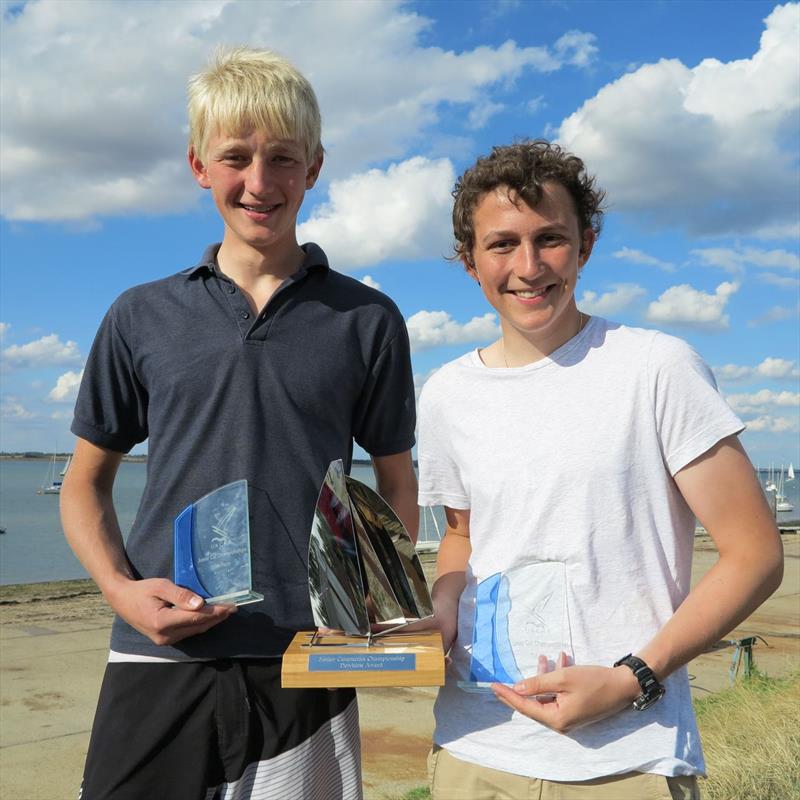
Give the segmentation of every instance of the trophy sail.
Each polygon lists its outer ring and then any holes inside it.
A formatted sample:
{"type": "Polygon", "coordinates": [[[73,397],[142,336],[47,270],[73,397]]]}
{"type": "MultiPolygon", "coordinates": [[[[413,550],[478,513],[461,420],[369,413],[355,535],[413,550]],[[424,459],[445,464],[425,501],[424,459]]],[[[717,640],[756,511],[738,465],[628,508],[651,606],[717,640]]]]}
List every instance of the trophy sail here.
{"type": "Polygon", "coordinates": [[[323,481],[316,507],[309,542],[309,592],[315,624],[319,627],[341,630],[351,635],[369,636],[370,630],[359,553],[346,486],[343,464],[341,460],[331,463],[323,481]]]}
{"type": "Polygon", "coordinates": [[[218,488],[186,508],[174,521],[174,582],[199,594],[208,604],[221,603],[243,604],[263,600],[263,596],[252,591],[248,495],[246,480],[240,480],[218,488]]]}
{"type": "Polygon", "coordinates": [[[347,486],[355,516],[361,523],[366,534],[368,547],[375,553],[381,570],[396,594],[396,600],[402,611],[402,617],[385,615],[377,618],[378,622],[397,623],[409,622],[431,616],[433,612],[430,595],[421,565],[413,544],[404,526],[395,513],[379,494],[366,485],[348,476],[347,486]]]}

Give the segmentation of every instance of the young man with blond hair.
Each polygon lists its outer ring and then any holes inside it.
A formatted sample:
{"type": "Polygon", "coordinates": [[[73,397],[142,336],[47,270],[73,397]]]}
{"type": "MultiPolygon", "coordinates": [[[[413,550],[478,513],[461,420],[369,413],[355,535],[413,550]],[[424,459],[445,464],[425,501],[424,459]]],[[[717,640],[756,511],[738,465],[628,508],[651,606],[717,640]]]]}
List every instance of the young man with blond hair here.
{"type": "Polygon", "coordinates": [[[601,230],[603,194],[579,158],[546,141],[526,141],[496,148],[469,168],[456,184],[453,217],[457,256],[500,318],[502,338],[443,366],[425,385],[420,401],[419,453],[421,505],[444,505],[447,519],[433,592],[435,614],[453,661],[435,707],[436,727],[430,765],[433,800],[696,800],[704,765],[685,664],[734,628],[779,586],[783,565],[780,538],[751,465],[736,435],[745,427],[719,395],[710,370],[685,342],[657,331],[625,326],[583,313],[575,303],[576,284],[601,230]],[[719,562],[692,588],[690,584],[695,517],[704,525],[719,550],[719,562]]]}
{"type": "Polygon", "coordinates": [[[311,800],[361,797],[358,714],[353,690],[281,690],[280,656],[296,630],[312,626],[307,567],[308,538],[320,484],[331,460],[342,458],[349,468],[354,440],[371,455],[379,490],[414,534],[417,526],[416,483],[410,455],[415,425],[414,396],[407,335],[401,313],[386,296],[332,270],[317,244],[298,245],[295,224],[305,193],[317,180],[323,161],[318,104],[309,82],[281,57],[269,52],[241,48],[221,51],[189,84],[189,165],[198,184],[210,192],[225,227],[222,243],[208,247],[198,264],[162,280],[132,288],[115,301],[101,325],[87,363],[72,428],[79,441],[62,493],[62,519],[68,541],[115,611],[110,653],[84,772],[83,800],[159,798],[194,800],[263,797],[311,800]],[[221,485],[243,478],[249,483],[253,587],[265,600],[246,606],[206,605],[198,595],[171,582],[173,519],[188,505],[221,485]],[[136,520],[124,544],[114,509],[111,490],[123,454],[145,439],[149,441],[147,481],[136,520]]]}

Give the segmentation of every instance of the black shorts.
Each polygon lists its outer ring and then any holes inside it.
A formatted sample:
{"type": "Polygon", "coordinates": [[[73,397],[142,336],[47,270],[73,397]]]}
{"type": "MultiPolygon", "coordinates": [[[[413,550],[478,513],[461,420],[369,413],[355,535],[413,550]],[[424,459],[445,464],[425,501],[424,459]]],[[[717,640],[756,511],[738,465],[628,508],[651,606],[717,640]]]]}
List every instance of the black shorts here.
{"type": "Polygon", "coordinates": [[[280,688],[280,659],[227,659],[203,662],[169,663],[109,663],[106,669],[88,751],[80,800],[273,800],[357,800],[361,799],[360,748],[355,690],[301,690],[280,688]]]}

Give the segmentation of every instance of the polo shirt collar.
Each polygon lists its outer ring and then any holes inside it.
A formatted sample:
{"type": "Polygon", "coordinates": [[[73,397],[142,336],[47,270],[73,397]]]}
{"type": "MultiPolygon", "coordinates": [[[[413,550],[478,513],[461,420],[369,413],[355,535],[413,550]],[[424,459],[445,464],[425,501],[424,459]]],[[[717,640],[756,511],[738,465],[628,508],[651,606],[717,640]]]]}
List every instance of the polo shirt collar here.
{"type": "MultiPolygon", "coordinates": [[[[319,270],[327,272],[329,268],[327,257],[321,248],[313,242],[308,242],[300,246],[304,253],[304,260],[297,272],[287,278],[287,281],[294,281],[304,277],[310,270],[319,270]]],[[[180,272],[187,278],[191,278],[201,273],[218,274],[217,255],[222,243],[215,243],[206,248],[200,261],[196,265],[180,272]]]]}

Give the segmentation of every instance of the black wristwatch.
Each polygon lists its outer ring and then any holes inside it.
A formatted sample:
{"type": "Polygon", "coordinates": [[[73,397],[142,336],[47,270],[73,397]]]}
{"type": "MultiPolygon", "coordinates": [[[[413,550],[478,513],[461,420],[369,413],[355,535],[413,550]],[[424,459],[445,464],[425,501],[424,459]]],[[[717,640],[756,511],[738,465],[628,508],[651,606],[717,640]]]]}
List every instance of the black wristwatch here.
{"type": "Polygon", "coordinates": [[[639,712],[650,707],[663,697],[666,691],[665,687],[659,682],[652,671],[644,661],[630,654],[629,654],[614,663],[614,667],[625,665],[632,670],[639,683],[643,693],[633,701],[633,708],[639,712]]]}

